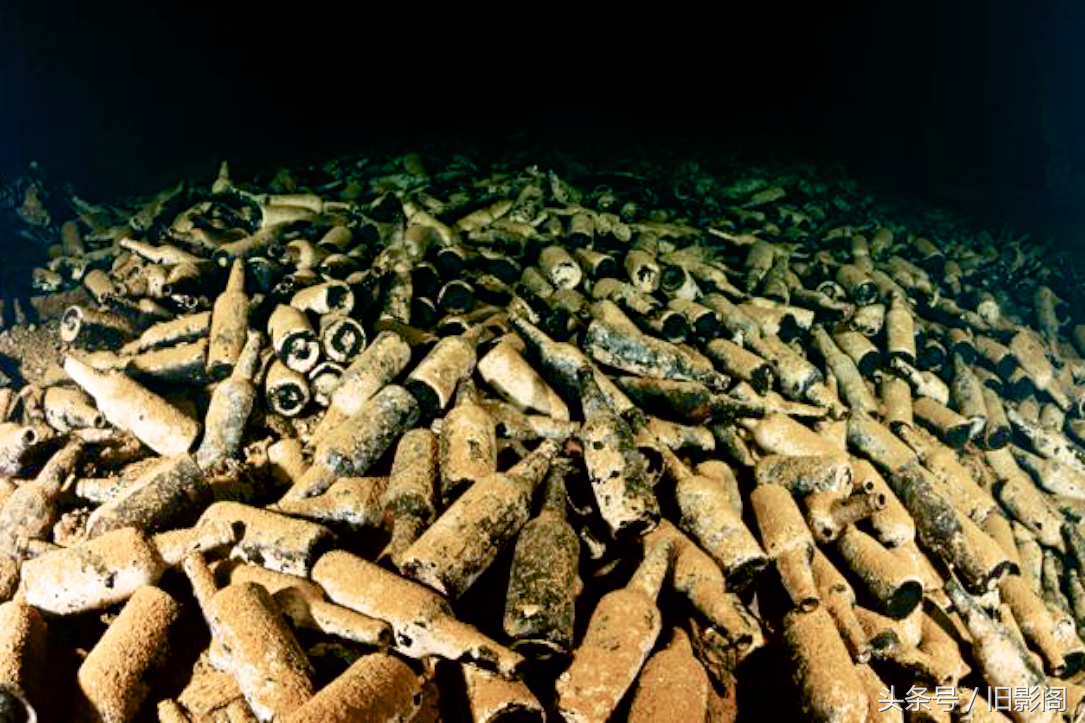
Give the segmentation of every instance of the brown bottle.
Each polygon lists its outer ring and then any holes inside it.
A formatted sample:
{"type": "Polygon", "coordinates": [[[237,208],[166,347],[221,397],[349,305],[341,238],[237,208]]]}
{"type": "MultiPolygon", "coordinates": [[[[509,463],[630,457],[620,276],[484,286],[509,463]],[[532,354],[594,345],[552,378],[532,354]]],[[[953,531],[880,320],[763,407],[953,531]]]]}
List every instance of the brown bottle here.
{"type": "Polygon", "coordinates": [[[119,428],[130,432],[155,452],[164,456],[173,456],[189,451],[200,430],[200,424],[185,415],[165,400],[119,372],[99,372],[73,356],[67,356],[64,367],[69,376],[95,399],[97,405],[108,421],[119,428]]]}
{"type": "Polygon", "coordinates": [[[644,334],[612,301],[601,301],[592,305],[592,320],[583,339],[584,348],[598,362],[621,369],[630,373],[668,379],[700,381],[715,389],[722,389],[728,380],[726,376],[715,370],[707,359],[698,358],[677,345],[644,334]]]}
{"type": "Polygon", "coordinates": [[[382,331],[344,371],[336,388],[332,393],[328,410],[314,432],[314,437],[321,435],[356,412],[364,403],[405,369],[410,362],[411,348],[403,338],[393,331],[382,331]]]}
{"type": "Polygon", "coordinates": [[[22,589],[28,603],[45,612],[61,615],[99,609],[127,600],[140,586],[154,584],[168,568],[181,562],[184,557],[194,551],[210,549],[233,542],[235,535],[229,524],[210,524],[148,536],[132,527],[118,529],[74,547],[57,549],[25,562],[22,569],[22,589]]]}
{"type": "Polygon", "coordinates": [[[105,721],[124,721],[133,719],[149,690],[143,682],[144,677],[154,665],[167,659],[169,629],[180,616],[181,606],[167,593],[155,587],[145,586],[136,590],[114,621],[109,626],[79,667],[77,679],[90,718],[105,721]]]}
{"type": "Polygon", "coordinates": [[[391,539],[380,557],[389,559],[398,567],[403,552],[418,539],[425,527],[432,523],[436,515],[436,482],[438,474],[439,441],[431,430],[418,428],[406,432],[399,440],[393,460],[389,482],[381,498],[385,516],[391,520],[392,528],[391,539]]]}
{"type": "Polygon", "coordinates": [[[871,657],[871,646],[869,638],[855,612],[855,592],[848,580],[818,548],[814,553],[811,566],[823,608],[830,614],[845,645],[855,661],[859,663],[866,663],[871,657]]]}
{"type": "Polygon", "coordinates": [[[819,327],[813,330],[813,344],[822,356],[826,364],[838,381],[845,400],[851,408],[871,413],[877,412],[878,406],[876,399],[866,383],[854,361],[840,349],[824,329],[819,327]]]}
{"type": "Polygon", "coordinates": [[[563,400],[527,362],[516,347],[517,341],[522,346],[517,337],[511,335],[512,339],[501,340],[478,362],[478,370],[483,379],[503,398],[525,411],[533,411],[562,420],[569,420],[569,409],[563,400]]]}
{"type": "Polygon", "coordinates": [[[139,332],[135,324],[121,315],[80,306],[70,306],[61,317],[59,333],[61,340],[71,345],[88,349],[100,347],[114,348],[119,344],[127,341],[139,332]]]}
{"type": "Polygon", "coordinates": [[[5,699],[2,704],[16,709],[23,708],[27,713],[24,720],[35,720],[34,715],[43,716],[44,710],[49,704],[49,685],[47,671],[49,647],[49,632],[44,618],[38,610],[27,603],[20,595],[0,605],[0,692],[5,699]]]}
{"type": "Polygon", "coordinates": [[[264,378],[265,401],[270,411],[288,418],[298,416],[307,408],[312,397],[312,391],[307,379],[304,375],[287,367],[281,360],[276,358],[271,361],[264,378]]]}
{"type": "Polygon", "coordinates": [[[514,641],[513,647],[536,658],[569,654],[572,645],[575,603],[579,581],[577,574],[580,542],[576,532],[566,519],[566,491],[564,478],[571,471],[568,464],[555,463],[551,467],[546,480],[542,507],[538,515],[523,527],[516,542],[505,605],[504,630],[514,641]]]}
{"type": "Polygon", "coordinates": [[[470,379],[464,379],[457,392],[457,403],[444,418],[440,443],[440,495],[443,507],[449,505],[464,489],[497,471],[497,451],[496,424],[486,409],[480,405],[478,391],[470,379]]]}
{"type": "Polygon", "coordinates": [[[485,329],[482,325],[477,325],[463,334],[442,338],[406,378],[405,387],[417,398],[419,408],[424,418],[432,418],[448,407],[458,384],[473,373],[477,362],[476,346],[485,329]]]}
{"type": "Polygon", "coordinates": [[[245,267],[243,259],[236,259],[231,268],[226,288],[215,302],[212,312],[210,331],[210,342],[207,358],[207,372],[212,379],[222,379],[231,372],[244,346],[248,329],[248,299],[244,291],[245,267]]]}
{"type": "Polygon", "coordinates": [[[988,415],[983,393],[983,386],[961,354],[954,354],[953,363],[954,376],[951,385],[951,399],[958,412],[968,420],[971,426],[970,431],[970,437],[974,438],[981,435],[987,423],[988,415]]]}
{"type": "Polygon", "coordinates": [[[909,615],[921,601],[924,592],[917,572],[907,559],[885,548],[876,540],[853,525],[848,525],[837,541],[837,549],[850,568],[862,582],[867,592],[876,603],[878,610],[891,617],[899,619],[909,615]]]}
{"type": "Polygon", "coordinates": [[[212,500],[212,492],[200,468],[190,455],[184,455],[159,460],[116,495],[93,511],[86,522],[85,535],[89,539],[122,527],[133,526],[148,532],[157,532],[168,528],[193,522],[212,500]]]}
{"type": "Polygon", "coordinates": [[[614,536],[639,535],[652,529],[660,519],[660,510],[647,469],[647,461],[636,446],[633,431],[628,423],[609,404],[596,380],[595,374],[589,369],[580,373],[581,397],[585,420],[580,431],[580,438],[584,448],[584,456],[593,492],[600,515],[614,536]]]}
{"type": "Polygon", "coordinates": [[[787,345],[777,335],[752,337],[746,341],[752,349],[771,363],[778,378],[783,392],[787,397],[796,401],[804,400],[828,408],[830,416],[837,418],[843,416],[843,407],[836,395],[826,384],[823,373],[806,358],[787,345]]]}
{"type": "Polygon", "coordinates": [[[341,477],[322,494],[299,500],[283,500],[269,508],[319,523],[343,527],[354,531],[379,528],[383,522],[383,512],[380,499],[388,483],[388,477],[341,477]]]}
{"type": "Polygon", "coordinates": [[[868,705],[867,696],[850,656],[828,612],[822,607],[809,612],[794,610],[785,615],[783,635],[793,666],[793,675],[799,687],[802,709],[811,719],[836,723],[861,723],[866,720],[868,705]]]}
{"type": "Polygon", "coordinates": [[[560,245],[550,245],[540,251],[538,265],[546,274],[550,282],[558,288],[573,289],[580,285],[583,278],[583,272],[576,260],[560,245]]]}
{"type": "MultiPolygon", "coordinates": [[[[1005,627],[989,617],[955,579],[950,579],[944,587],[972,638],[971,654],[983,673],[984,677],[989,685],[1001,687],[1026,687],[1030,689],[1045,689],[1046,681],[1042,672],[1038,669],[1019,639],[1005,627]]],[[[1020,718],[1029,721],[1053,720],[1054,712],[1045,714],[1039,713],[1020,718]]]]}
{"type": "MultiPolygon", "coordinates": [[[[557,342],[529,321],[514,314],[510,314],[509,321],[523,340],[527,349],[529,360],[537,364],[545,378],[568,404],[580,400],[580,371],[585,368],[593,368],[591,362],[577,346],[568,342],[557,342]]],[[[619,414],[634,406],[604,373],[596,372],[595,377],[603,393],[619,414]]]]}
{"type": "Polygon", "coordinates": [[[0,555],[19,556],[28,541],[46,539],[59,515],[58,504],[64,482],[71,475],[82,456],[85,446],[78,438],[73,438],[62,448],[54,454],[34,479],[21,484],[0,504],[0,555]]]}
{"type": "Polygon", "coordinates": [[[735,593],[728,590],[728,584],[721,569],[708,554],[665,518],[657,528],[645,536],[645,544],[654,545],[656,538],[665,538],[675,546],[675,559],[671,584],[676,592],[684,596],[705,621],[713,639],[720,639],[729,654],[742,658],[765,644],[764,634],[758,622],[735,593]]]}
{"type": "Polygon", "coordinates": [[[312,465],[306,473],[286,494],[287,498],[300,498],[323,492],[339,476],[364,476],[368,470],[401,435],[415,424],[419,415],[418,404],[414,396],[401,386],[388,385],[362,404],[354,414],[313,441],[315,448],[312,465]]]}
{"type": "Polygon", "coordinates": [[[572,663],[557,681],[558,710],[566,720],[586,723],[607,720],[635,680],[656,641],[662,627],[662,617],[655,601],[669,569],[674,546],[661,541],[645,550],[645,557],[627,586],[607,594],[598,602],[580,646],[575,652],[572,663]]]}
{"type": "Polygon", "coordinates": [[[272,313],[268,320],[267,326],[272,348],[280,361],[292,370],[302,374],[308,373],[318,362],[321,354],[321,345],[305,313],[291,306],[279,304],[272,313]]]}
{"type": "Polygon", "coordinates": [[[488,638],[473,627],[456,619],[447,601],[432,590],[344,551],[331,551],[322,556],[313,567],[311,576],[326,592],[332,601],[361,613],[387,622],[394,631],[398,652],[413,658],[437,655],[448,659],[469,662],[511,677],[523,666],[523,657],[488,638]]]}
{"type": "Polygon", "coordinates": [[[648,660],[640,674],[631,705],[628,720],[632,723],[657,723],[671,719],[679,710],[683,719],[695,721],[704,720],[707,712],[711,683],[703,666],[694,655],[688,635],[681,628],[674,628],[668,647],[656,653],[648,660]]]}
{"type": "Polygon", "coordinates": [[[241,441],[256,397],[256,389],[253,382],[260,359],[261,334],[253,331],[248,333],[247,340],[229,377],[218,384],[212,394],[205,420],[203,439],[196,453],[196,460],[202,468],[207,469],[223,459],[235,458],[240,452],[241,441]]]}
{"type": "Polygon", "coordinates": [[[534,452],[505,473],[494,473],[473,485],[459,498],[402,554],[399,567],[407,575],[455,599],[462,595],[490,565],[504,546],[513,539],[529,518],[532,495],[560,448],[560,442],[545,439],[534,452]]]}
{"type": "Polygon", "coordinates": [[[790,491],[784,487],[772,484],[762,484],[755,488],[750,497],[750,502],[755,514],[766,552],[773,559],[783,587],[794,605],[801,610],[808,611],[816,609],[821,602],[811,567],[814,544],[813,537],[790,491]]]}
{"type": "Polygon", "coordinates": [[[1030,331],[1019,331],[1010,341],[1009,348],[1017,361],[1024,370],[1037,389],[1046,392],[1059,407],[1065,410],[1069,408],[1070,401],[1056,378],[1054,369],[1051,363],[1047,358],[1042,344],[1036,337],[1035,333],[1030,331]]]}
{"type": "Polygon", "coordinates": [[[314,695],[313,667],[278,607],[267,590],[258,584],[250,582],[229,585],[219,591],[201,555],[190,555],[184,561],[184,568],[193,586],[196,598],[215,640],[225,653],[225,664],[258,720],[267,721],[281,719],[306,703],[314,695]]]}
{"type": "Polygon", "coordinates": [[[909,364],[915,364],[916,358],[915,326],[912,311],[908,308],[905,298],[900,295],[894,295],[891,300],[889,309],[886,315],[887,352],[891,358],[899,358],[909,364]]]}
{"type": "Polygon", "coordinates": [[[662,452],[666,474],[675,484],[674,496],[681,514],[678,525],[697,542],[721,568],[726,576],[730,589],[741,590],[768,565],[768,557],[732,505],[726,486],[718,480],[694,473],[669,450],[664,448],[662,452]]]}
{"type": "Polygon", "coordinates": [[[332,361],[346,364],[354,360],[366,346],[367,342],[366,332],[361,322],[345,314],[330,313],[321,316],[319,327],[320,342],[326,357],[332,361]]]}
{"type": "Polygon", "coordinates": [[[107,423],[104,416],[94,407],[93,400],[90,396],[77,387],[51,386],[45,392],[42,404],[46,422],[53,428],[62,433],[79,428],[104,428],[107,423]]]}
{"type": "Polygon", "coordinates": [[[423,705],[424,695],[420,678],[406,662],[388,653],[374,652],[361,657],[336,678],[321,689],[307,702],[284,719],[288,723],[350,723],[354,721],[372,721],[417,720],[416,715],[423,705]]]}

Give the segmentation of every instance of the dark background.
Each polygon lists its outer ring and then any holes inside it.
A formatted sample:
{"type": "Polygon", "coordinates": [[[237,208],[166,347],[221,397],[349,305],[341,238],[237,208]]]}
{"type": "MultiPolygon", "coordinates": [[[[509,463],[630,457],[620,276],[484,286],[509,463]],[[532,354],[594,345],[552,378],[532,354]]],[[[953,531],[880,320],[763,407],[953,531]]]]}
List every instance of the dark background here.
{"type": "Polygon", "coordinates": [[[245,8],[225,4],[12,2],[0,6],[0,178],[11,176],[32,159],[39,160],[52,180],[71,182],[91,200],[156,188],[187,173],[212,173],[218,157],[268,163],[377,145],[408,148],[467,139],[498,145],[542,141],[583,149],[635,143],[651,149],[685,145],[705,152],[840,162],[875,187],[964,209],[990,225],[1006,221],[1039,235],[1055,232],[1069,245],[1085,222],[1085,155],[1077,132],[1085,118],[1080,98],[1085,69],[1081,11],[1061,2],[823,2],[602,6],[520,3],[485,12],[449,3],[436,12],[425,6],[302,3],[245,8]]]}

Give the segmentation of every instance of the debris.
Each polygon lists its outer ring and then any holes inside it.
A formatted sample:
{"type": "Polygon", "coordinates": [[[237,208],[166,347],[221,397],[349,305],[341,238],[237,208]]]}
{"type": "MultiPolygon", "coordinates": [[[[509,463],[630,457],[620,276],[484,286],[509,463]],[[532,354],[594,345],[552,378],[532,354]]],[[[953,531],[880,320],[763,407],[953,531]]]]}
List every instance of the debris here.
{"type": "MultiPolygon", "coordinates": [[[[273,186],[234,179],[225,164],[211,187],[181,184],[152,197],[106,207],[67,197],[74,219],[44,208],[41,183],[30,185],[11,210],[30,239],[53,238],[52,260],[24,274],[44,294],[4,306],[54,311],[0,332],[0,353],[9,354],[32,337],[51,346],[21,355],[0,382],[0,706],[113,721],[231,719],[300,721],[449,718],[733,720],[738,691],[770,691],[784,719],[873,721],[898,690],[952,687],[952,705],[993,688],[1048,701],[1062,688],[1070,720],[1085,711],[1078,675],[1085,661],[1085,437],[1085,332],[1072,270],[1050,267],[1039,248],[997,241],[941,216],[904,213],[812,168],[770,170],[682,163],[675,175],[536,166],[505,159],[491,167],[412,154],[404,158],[281,170],[273,186]],[[86,659],[39,686],[44,645],[84,645],[86,659]],[[191,641],[191,657],[164,656],[180,628],[191,641]]],[[[1002,707],[1019,720],[1054,720],[1053,714],[1002,707]]]]}

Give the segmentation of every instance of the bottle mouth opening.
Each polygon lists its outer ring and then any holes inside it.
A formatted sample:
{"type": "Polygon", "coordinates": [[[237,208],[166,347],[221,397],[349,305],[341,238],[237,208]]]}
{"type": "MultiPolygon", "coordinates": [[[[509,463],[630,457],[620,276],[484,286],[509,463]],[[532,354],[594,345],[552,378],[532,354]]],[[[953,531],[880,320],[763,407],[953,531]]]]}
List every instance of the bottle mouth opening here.
{"type": "Polygon", "coordinates": [[[685,341],[689,335],[689,325],[685,318],[679,314],[675,313],[670,313],[665,315],[662,325],[662,334],[667,341],[678,343],[685,341]]]}
{"type": "Polygon", "coordinates": [[[410,380],[405,385],[408,392],[414,397],[418,404],[422,419],[431,419],[438,415],[442,410],[442,406],[439,398],[436,392],[428,385],[417,380],[410,380]]]}
{"type": "Polygon", "coordinates": [[[596,267],[595,276],[601,278],[613,277],[617,272],[618,268],[617,263],[613,258],[609,256],[600,260],[596,267]]]}
{"type": "Polygon", "coordinates": [[[60,335],[62,340],[66,342],[71,342],[75,340],[81,330],[84,316],[83,311],[80,307],[74,306],[68,308],[63,314],[60,321],[60,335]]]}
{"type": "Polygon", "coordinates": [[[21,690],[12,685],[6,684],[0,684],[0,720],[22,723],[37,723],[38,718],[35,710],[21,690]]]}
{"type": "Polygon", "coordinates": [[[682,287],[685,283],[687,278],[687,272],[679,266],[669,265],[664,267],[660,274],[659,278],[660,287],[665,291],[673,292],[682,287]]]}
{"type": "Polygon", "coordinates": [[[987,586],[989,590],[997,587],[999,580],[1007,576],[1020,573],[1019,567],[1011,561],[1007,560],[997,565],[990,571],[987,586]]]}
{"type": "Polygon", "coordinates": [[[756,368],[750,376],[749,383],[758,394],[765,394],[772,388],[774,379],[774,374],[769,366],[766,364],[756,368]]]}
{"type": "Polygon", "coordinates": [[[1012,435],[1009,429],[1004,427],[997,427],[986,436],[985,445],[988,450],[995,450],[1000,449],[1009,444],[1012,435]]]}
{"type": "Polygon", "coordinates": [[[460,317],[454,316],[446,317],[439,322],[436,331],[442,337],[461,335],[467,331],[469,327],[468,323],[460,317]]]}
{"type": "Polygon", "coordinates": [[[348,306],[352,305],[352,293],[347,285],[341,285],[335,284],[328,287],[326,292],[325,299],[326,305],[331,312],[346,312],[348,306]]]}
{"type": "Polygon", "coordinates": [[[640,518],[629,520],[620,525],[614,532],[613,535],[616,540],[628,540],[637,539],[652,531],[658,524],[658,514],[648,518],[640,518]]]}
{"type": "Polygon", "coordinates": [[[875,303],[878,299],[878,294],[877,287],[873,281],[864,281],[855,288],[852,295],[852,300],[861,306],[866,306],[875,303]]]}
{"type": "Polygon", "coordinates": [[[414,297],[411,301],[411,305],[410,316],[412,325],[421,328],[430,328],[434,327],[440,315],[435,304],[430,299],[423,297],[414,297]]]}
{"type": "Polygon", "coordinates": [[[754,636],[749,633],[742,633],[735,636],[727,636],[731,643],[740,653],[748,650],[754,645],[754,636]]]}
{"type": "Polygon", "coordinates": [[[290,368],[301,373],[307,373],[316,363],[320,354],[320,345],[311,334],[298,334],[293,341],[285,346],[282,356],[284,362],[290,368]]]}
{"type": "Polygon", "coordinates": [[[754,558],[744,562],[725,572],[727,577],[729,587],[733,592],[740,593],[754,581],[768,566],[768,560],[763,558],[754,558]]]}
{"type": "Polygon", "coordinates": [[[900,641],[898,637],[895,633],[888,631],[883,631],[871,637],[868,642],[872,651],[884,651],[889,650],[900,645],[900,641]]]}
{"type": "Polygon", "coordinates": [[[945,431],[945,441],[953,447],[957,449],[961,449],[971,436],[972,432],[972,423],[965,423],[957,425],[951,427],[945,431]]]}
{"type": "Polygon", "coordinates": [[[1085,652],[1075,652],[1064,653],[1064,661],[1061,672],[1052,671],[1052,675],[1060,678],[1075,674],[1085,666],[1085,652]]]}
{"type": "Polygon", "coordinates": [[[286,417],[297,416],[308,402],[308,396],[298,383],[284,383],[268,391],[272,409],[286,417]]]}
{"type": "MultiPolygon", "coordinates": [[[[872,376],[881,366],[880,354],[872,350],[861,356],[857,363],[857,367],[861,373],[866,377],[872,376]]],[[[908,364],[914,364],[914,357],[899,354],[896,356],[901,356],[908,364]]]]}
{"type": "Polygon", "coordinates": [[[523,638],[512,642],[510,646],[513,650],[521,654],[529,660],[545,662],[555,662],[567,659],[570,654],[569,647],[547,639],[531,637],[533,638],[523,638]]]}
{"type": "Polygon", "coordinates": [[[364,332],[356,321],[347,317],[333,322],[324,335],[323,345],[328,356],[332,361],[341,362],[346,362],[358,355],[363,349],[365,342],[364,332]]]}
{"type": "Polygon", "coordinates": [[[902,619],[911,613],[920,603],[923,597],[922,585],[918,581],[910,580],[900,585],[887,602],[884,609],[887,616],[896,619],[902,619]]]}
{"type": "Polygon", "coordinates": [[[472,287],[465,282],[457,280],[448,283],[441,290],[437,303],[448,313],[463,313],[469,310],[473,304],[475,295],[472,287]]]}
{"type": "Polygon", "coordinates": [[[714,338],[720,334],[722,327],[717,315],[713,312],[703,314],[698,318],[694,325],[695,334],[704,339],[709,339],[714,338]]]}

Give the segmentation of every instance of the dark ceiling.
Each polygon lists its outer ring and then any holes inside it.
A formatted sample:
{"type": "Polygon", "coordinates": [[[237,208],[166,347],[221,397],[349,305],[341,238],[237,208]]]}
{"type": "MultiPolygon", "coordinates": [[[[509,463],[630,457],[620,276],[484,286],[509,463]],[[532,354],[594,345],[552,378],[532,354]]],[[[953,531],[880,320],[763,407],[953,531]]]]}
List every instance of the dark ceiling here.
{"type": "Polygon", "coordinates": [[[318,2],[225,11],[209,4],[18,3],[19,11],[0,6],[0,177],[37,158],[53,179],[71,181],[88,196],[147,189],[199,168],[209,173],[216,157],[269,162],[376,145],[408,147],[467,138],[496,145],[540,140],[586,148],[603,144],[686,145],[698,152],[839,161],[871,183],[902,193],[956,205],[988,219],[1073,233],[1084,194],[1085,153],[1074,131],[1082,126],[1081,91],[1085,52],[1074,47],[1083,26],[1079,11],[1066,4],[919,0],[915,2],[821,3],[666,4],[604,8],[537,3],[510,5],[485,13],[448,4],[436,12],[422,6],[355,4],[346,10],[318,2]]]}

